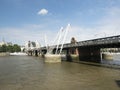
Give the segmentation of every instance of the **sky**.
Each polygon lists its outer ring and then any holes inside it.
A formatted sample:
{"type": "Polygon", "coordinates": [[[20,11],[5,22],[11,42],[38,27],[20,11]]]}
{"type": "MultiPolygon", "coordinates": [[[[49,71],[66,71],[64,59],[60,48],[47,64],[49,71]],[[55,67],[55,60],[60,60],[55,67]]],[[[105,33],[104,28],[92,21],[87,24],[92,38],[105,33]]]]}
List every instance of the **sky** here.
{"type": "Polygon", "coordinates": [[[27,41],[35,41],[37,40],[43,47],[45,44],[45,34],[47,37],[46,36],[48,45],[49,44],[53,42],[55,38],[61,27],[66,28],[67,24],[70,24],[71,26],[68,32],[67,37],[65,43],[69,43],[72,37],[75,37],[76,40],[79,41],[89,40],[92,39],[105,37],[117,35],[120,35],[120,0],[0,0],[0,41],[5,40],[6,42],[10,42],[15,43],[20,45],[24,45],[27,41]]]}

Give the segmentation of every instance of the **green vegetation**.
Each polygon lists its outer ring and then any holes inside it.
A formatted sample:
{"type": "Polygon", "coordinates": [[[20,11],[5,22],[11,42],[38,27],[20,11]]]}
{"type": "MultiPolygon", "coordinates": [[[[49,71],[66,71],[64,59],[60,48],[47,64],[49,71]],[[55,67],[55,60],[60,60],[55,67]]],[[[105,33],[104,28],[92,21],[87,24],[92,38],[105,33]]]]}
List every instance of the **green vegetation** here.
{"type": "Polygon", "coordinates": [[[9,46],[4,45],[0,46],[0,52],[20,52],[21,50],[19,45],[15,44],[13,45],[7,45],[9,46]]]}

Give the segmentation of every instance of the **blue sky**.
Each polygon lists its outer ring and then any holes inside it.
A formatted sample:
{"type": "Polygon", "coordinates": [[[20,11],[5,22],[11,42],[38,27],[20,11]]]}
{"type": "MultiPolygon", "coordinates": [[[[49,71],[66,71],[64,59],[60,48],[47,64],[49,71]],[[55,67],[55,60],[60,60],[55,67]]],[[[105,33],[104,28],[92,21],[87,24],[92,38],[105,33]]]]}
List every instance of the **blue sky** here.
{"type": "Polygon", "coordinates": [[[119,28],[120,22],[120,0],[0,0],[0,41],[1,41],[3,37],[7,42],[11,42],[16,43],[22,45],[29,40],[33,41],[37,40],[38,41],[43,45],[44,45],[44,34],[46,34],[48,39],[48,43],[51,43],[54,39],[61,26],[65,27],[69,22],[71,25],[71,29],[69,30],[66,42],[70,42],[71,37],[75,37],[77,41],[87,40],[90,39],[102,37],[115,35],[119,35],[120,33],[120,26],[119,28]]]}

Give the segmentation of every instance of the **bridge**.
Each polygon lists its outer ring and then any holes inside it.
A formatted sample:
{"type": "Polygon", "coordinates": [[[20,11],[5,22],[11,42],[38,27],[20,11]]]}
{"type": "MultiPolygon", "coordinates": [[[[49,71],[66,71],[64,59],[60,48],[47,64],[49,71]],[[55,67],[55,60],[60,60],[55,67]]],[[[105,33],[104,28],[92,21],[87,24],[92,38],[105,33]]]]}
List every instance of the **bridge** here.
{"type": "MultiPolygon", "coordinates": [[[[72,54],[71,51],[73,49],[77,49],[78,51],[78,56],[80,61],[85,61],[96,62],[100,62],[101,60],[101,49],[104,48],[120,48],[120,35],[116,35],[118,36],[113,36],[109,37],[101,38],[89,40],[76,42],[75,44],[67,43],[63,45],[63,51],[66,55],[67,59],[70,59],[70,55],[72,54]]],[[[36,55],[37,55],[37,51],[45,54],[47,50],[47,48],[45,47],[41,47],[40,49],[36,51],[36,55]]],[[[53,54],[55,53],[56,49],[57,46],[56,45],[48,47],[53,49],[53,54]]],[[[61,45],[60,43],[58,51],[60,49],[61,45]]]]}
{"type": "Polygon", "coordinates": [[[90,40],[82,41],[75,43],[77,44],[73,44],[67,43],[69,44],[64,44],[64,48],[77,47],[85,47],[91,46],[95,46],[99,47],[97,46],[101,47],[105,47],[109,48],[110,47],[115,47],[113,46],[118,47],[120,47],[119,44],[120,46],[120,35],[116,36],[109,37],[101,38],[90,40]]]}

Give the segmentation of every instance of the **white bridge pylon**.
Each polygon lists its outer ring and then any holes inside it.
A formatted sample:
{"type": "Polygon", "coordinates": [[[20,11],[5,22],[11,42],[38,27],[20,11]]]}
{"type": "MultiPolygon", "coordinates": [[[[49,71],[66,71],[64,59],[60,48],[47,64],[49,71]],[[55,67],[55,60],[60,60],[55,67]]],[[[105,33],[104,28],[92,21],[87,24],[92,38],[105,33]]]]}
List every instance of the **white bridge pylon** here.
{"type": "Polygon", "coordinates": [[[54,40],[52,45],[55,45],[54,47],[47,50],[47,54],[52,54],[53,49],[56,48],[55,54],[61,54],[63,47],[63,46],[65,43],[68,32],[71,26],[69,25],[71,24],[68,24],[65,29],[62,27],[61,27],[56,36],[55,40],[54,40]],[[60,49],[59,53],[58,50],[60,44],[61,44],[60,49]],[[57,44],[58,45],[56,45],[56,44],[57,44]]]}

